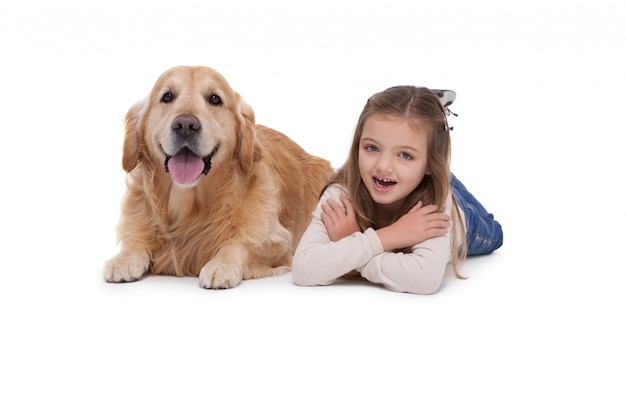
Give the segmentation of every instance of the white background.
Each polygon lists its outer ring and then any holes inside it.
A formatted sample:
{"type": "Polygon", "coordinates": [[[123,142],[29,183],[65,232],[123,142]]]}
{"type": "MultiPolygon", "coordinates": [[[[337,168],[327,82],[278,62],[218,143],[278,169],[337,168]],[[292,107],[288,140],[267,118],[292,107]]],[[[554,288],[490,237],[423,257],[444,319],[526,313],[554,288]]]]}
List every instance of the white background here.
{"type": "Polygon", "coordinates": [[[571,415],[624,416],[626,364],[623,241],[626,223],[623,212],[625,83],[624,44],[626,14],[620,1],[387,1],[383,2],[315,1],[99,1],[25,1],[0,4],[0,237],[0,414],[7,416],[60,415],[74,416],[319,415],[571,415]],[[394,293],[371,285],[356,283],[320,288],[298,288],[289,276],[245,282],[236,289],[220,291],[200,290],[195,278],[150,277],[134,284],[108,285],[101,277],[102,263],[117,252],[115,231],[124,184],[121,157],[123,117],[131,104],[145,96],[164,69],[181,64],[210,66],[220,71],[256,111],[257,121],[285,132],[310,152],[327,158],[338,167],[346,158],[355,122],[368,96],[394,84],[412,84],[454,89],[459,96],[453,108],[453,171],[502,223],[506,244],[493,255],[469,260],[463,269],[469,280],[448,279],[437,295],[421,296],[394,293]]]}

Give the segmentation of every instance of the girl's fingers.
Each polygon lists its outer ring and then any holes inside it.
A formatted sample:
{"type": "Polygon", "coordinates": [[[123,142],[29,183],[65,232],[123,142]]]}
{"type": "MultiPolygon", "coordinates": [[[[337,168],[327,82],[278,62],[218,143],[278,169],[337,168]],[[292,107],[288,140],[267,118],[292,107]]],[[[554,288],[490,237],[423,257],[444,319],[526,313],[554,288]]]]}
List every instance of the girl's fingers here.
{"type": "Polygon", "coordinates": [[[349,215],[355,211],[351,203],[347,198],[342,195],[340,197],[342,204],[334,200],[330,199],[326,201],[327,204],[337,216],[342,216],[349,215]]]}
{"type": "Polygon", "coordinates": [[[335,211],[329,204],[325,203],[322,206],[322,208],[321,219],[325,225],[327,225],[334,221],[334,220],[337,216],[336,212],[335,211]]]}
{"type": "Polygon", "coordinates": [[[355,210],[351,202],[348,198],[343,195],[340,196],[341,200],[344,205],[345,209],[345,213],[349,216],[353,216],[355,214],[355,210]]]}
{"type": "Polygon", "coordinates": [[[409,212],[414,212],[420,209],[423,205],[422,201],[420,201],[410,209],[409,212]]]}
{"type": "Polygon", "coordinates": [[[343,195],[342,196],[341,194],[340,199],[343,204],[346,209],[347,212],[349,208],[352,208],[352,205],[349,199],[343,195]]]}
{"type": "Polygon", "coordinates": [[[330,199],[326,201],[328,205],[333,212],[338,215],[341,214],[345,214],[345,213],[342,207],[335,201],[330,199]]]}
{"type": "Polygon", "coordinates": [[[441,213],[434,213],[432,214],[431,215],[431,221],[451,222],[451,217],[448,215],[441,213]]]}
{"type": "MultiPolygon", "coordinates": [[[[423,206],[423,205],[416,210],[418,210],[424,214],[428,214],[437,213],[438,211],[437,206],[435,205],[429,205],[423,206]]],[[[417,203],[420,204],[421,202],[417,203]]]]}
{"type": "Polygon", "coordinates": [[[334,213],[322,213],[320,217],[320,218],[322,222],[327,228],[332,227],[336,224],[336,217],[334,213]]]}

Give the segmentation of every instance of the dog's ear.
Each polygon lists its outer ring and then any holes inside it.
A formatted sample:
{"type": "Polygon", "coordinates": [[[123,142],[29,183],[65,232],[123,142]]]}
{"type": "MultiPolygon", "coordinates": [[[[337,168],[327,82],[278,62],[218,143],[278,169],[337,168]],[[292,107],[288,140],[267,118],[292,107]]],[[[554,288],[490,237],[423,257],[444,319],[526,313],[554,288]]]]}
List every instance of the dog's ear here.
{"type": "Polygon", "coordinates": [[[125,134],[123,147],[122,166],[126,172],[131,172],[137,165],[141,156],[141,141],[142,139],[140,129],[144,106],[144,102],[143,100],[133,105],[126,114],[125,121],[125,134]]]}
{"type": "Polygon", "coordinates": [[[237,94],[238,103],[237,143],[235,151],[235,155],[243,172],[248,173],[252,171],[253,165],[259,158],[259,153],[258,144],[256,138],[256,127],[254,111],[251,106],[247,103],[237,94]]]}

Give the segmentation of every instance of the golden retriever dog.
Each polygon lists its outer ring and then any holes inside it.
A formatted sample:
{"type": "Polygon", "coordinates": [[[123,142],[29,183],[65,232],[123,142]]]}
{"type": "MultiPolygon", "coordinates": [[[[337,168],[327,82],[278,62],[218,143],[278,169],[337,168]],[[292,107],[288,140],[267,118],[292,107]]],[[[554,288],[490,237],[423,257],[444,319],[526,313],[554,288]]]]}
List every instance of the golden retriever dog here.
{"type": "Polygon", "coordinates": [[[298,145],[280,132],[256,124],[253,110],[230,86],[222,75],[210,68],[181,66],[170,69],[160,76],[148,97],[131,107],[126,116],[122,166],[127,173],[127,189],[122,205],[120,222],[117,229],[121,252],[105,263],[103,274],[108,282],[136,281],[146,274],[185,276],[198,276],[200,286],[206,288],[229,288],[237,286],[242,280],[279,275],[289,271],[295,246],[307,226],[321,192],[333,173],[330,162],[307,153],[298,145]]]}

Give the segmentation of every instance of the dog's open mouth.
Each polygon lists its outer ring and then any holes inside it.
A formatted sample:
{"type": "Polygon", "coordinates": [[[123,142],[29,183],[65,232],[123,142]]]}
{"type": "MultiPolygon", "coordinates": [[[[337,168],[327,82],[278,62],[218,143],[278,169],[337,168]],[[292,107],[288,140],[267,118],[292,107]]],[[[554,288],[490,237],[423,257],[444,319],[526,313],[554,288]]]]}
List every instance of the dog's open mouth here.
{"type": "Polygon", "coordinates": [[[180,184],[188,184],[193,182],[202,174],[207,174],[211,168],[211,160],[218,148],[216,146],[211,153],[205,157],[201,157],[197,155],[187,147],[183,147],[179,152],[174,155],[167,155],[164,163],[165,171],[170,173],[174,181],[180,184]]]}

